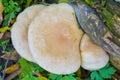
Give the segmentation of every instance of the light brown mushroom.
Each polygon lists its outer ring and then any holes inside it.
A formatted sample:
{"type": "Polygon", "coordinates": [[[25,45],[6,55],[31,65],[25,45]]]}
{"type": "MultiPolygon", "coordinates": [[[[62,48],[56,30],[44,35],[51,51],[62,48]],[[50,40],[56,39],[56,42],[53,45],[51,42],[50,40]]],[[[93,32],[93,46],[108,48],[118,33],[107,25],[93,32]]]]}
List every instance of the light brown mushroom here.
{"type": "Polygon", "coordinates": [[[69,5],[65,3],[61,3],[63,4],[54,4],[47,7],[37,16],[31,24],[28,33],[28,40],[30,49],[33,56],[36,61],[41,67],[50,72],[57,74],[69,74],[74,72],[78,70],[80,66],[81,62],[79,48],[79,44],[81,37],[83,33],[82,30],[80,30],[76,20],[73,8],[69,5]]]}
{"type": "Polygon", "coordinates": [[[42,5],[35,5],[30,7],[29,7],[25,9],[22,13],[19,14],[16,21],[13,26],[11,33],[12,42],[15,48],[20,55],[21,56],[26,59],[30,61],[35,62],[32,56],[30,50],[29,52],[28,41],[28,29],[29,25],[31,22],[40,11],[41,13],[41,10],[46,6],[42,5]]]}
{"type": "Polygon", "coordinates": [[[47,7],[46,7],[42,5],[36,5],[29,7],[23,11],[23,12],[18,15],[17,20],[14,24],[13,27],[11,36],[12,38],[12,42],[14,46],[17,51],[21,56],[22,57],[30,61],[34,62],[38,64],[43,68],[48,71],[52,73],[59,74],[69,74],[75,72],[79,69],[80,65],[85,69],[90,70],[97,70],[103,67],[108,63],[109,59],[109,57],[107,53],[99,46],[94,43],[86,34],[83,37],[83,31],[80,29],[76,20],[75,14],[73,8],[69,5],[65,3],[60,3],[62,4],[53,4],[47,7]]]}
{"type": "Polygon", "coordinates": [[[82,38],[80,46],[82,60],[82,64],[81,65],[84,69],[89,70],[97,70],[103,67],[107,64],[109,60],[109,56],[108,55],[101,47],[97,45],[85,34],[84,35],[82,38]]]}

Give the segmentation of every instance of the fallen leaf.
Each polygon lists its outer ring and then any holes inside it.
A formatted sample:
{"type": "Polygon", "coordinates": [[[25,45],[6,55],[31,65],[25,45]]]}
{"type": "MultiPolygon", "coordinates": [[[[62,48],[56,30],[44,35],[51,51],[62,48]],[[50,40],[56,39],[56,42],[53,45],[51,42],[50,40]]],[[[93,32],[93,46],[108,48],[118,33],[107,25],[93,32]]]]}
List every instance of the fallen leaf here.
{"type": "Polygon", "coordinates": [[[6,26],[1,28],[0,27],[0,32],[3,33],[7,31],[7,30],[10,31],[11,29],[11,27],[6,26]]]}
{"type": "Polygon", "coordinates": [[[41,73],[35,73],[34,69],[32,72],[36,74],[34,75],[39,77],[40,75],[41,77],[41,73]]]}
{"type": "Polygon", "coordinates": [[[49,80],[49,79],[43,76],[38,77],[39,80],[49,80]]]}
{"type": "MultiPolygon", "coordinates": [[[[18,75],[20,75],[21,71],[21,69],[17,69],[19,70],[15,71],[6,77],[5,80],[12,80],[18,75]]],[[[1,80],[1,79],[0,78],[0,80],[1,80]]]]}
{"type": "MultiPolygon", "coordinates": [[[[10,60],[18,60],[19,56],[17,52],[15,51],[13,51],[12,56],[11,54],[10,60]]],[[[8,59],[8,58],[10,54],[8,51],[7,53],[6,53],[0,57],[0,58],[7,59],[8,59]]]]}
{"type": "Polygon", "coordinates": [[[2,41],[6,40],[10,38],[11,34],[8,30],[7,32],[3,33],[0,33],[0,41],[2,41]]]}
{"type": "Polygon", "coordinates": [[[92,7],[96,9],[101,7],[100,4],[96,4],[92,7]]]}
{"type": "Polygon", "coordinates": [[[14,18],[10,21],[11,25],[12,23],[13,25],[16,20],[16,18],[14,18]]]}
{"type": "Polygon", "coordinates": [[[77,76],[81,76],[81,68],[76,72],[77,76]]]}
{"type": "Polygon", "coordinates": [[[15,64],[13,65],[9,66],[11,67],[6,68],[5,72],[6,74],[10,74],[16,71],[20,68],[20,65],[19,64],[15,64]]]}
{"type": "Polygon", "coordinates": [[[0,33],[0,39],[3,37],[4,33],[0,33]]]}
{"type": "Polygon", "coordinates": [[[3,9],[4,8],[2,3],[0,1],[0,26],[3,20],[3,15],[2,17],[3,9]]]}

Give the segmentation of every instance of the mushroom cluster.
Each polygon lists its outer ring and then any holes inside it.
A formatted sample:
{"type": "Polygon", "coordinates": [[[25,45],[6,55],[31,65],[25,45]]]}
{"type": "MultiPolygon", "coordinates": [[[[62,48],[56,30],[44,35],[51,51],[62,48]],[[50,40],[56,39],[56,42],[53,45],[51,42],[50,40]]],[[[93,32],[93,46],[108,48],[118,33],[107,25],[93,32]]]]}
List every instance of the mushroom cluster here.
{"type": "Polygon", "coordinates": [[[11,36],[12,42],[16,50],[21,56],[22,57],[39,65],[46,70],[52,73],[59,74],[69,74],[77,71],[80,67],[81,65],[84,69],[91,70],[95,70],[99,69],[103,67],[107,64],[109,60],[109,56],[108,55],[100,46],[96,44],[82,31],[78,25],[73,8],[69,5],[66,3],[61,3],[59,4],[53,4],[49,6],[39,5],[34,5],[27,8],[24,11],[19,14],[14,24],[11,32],[11,36]]]}

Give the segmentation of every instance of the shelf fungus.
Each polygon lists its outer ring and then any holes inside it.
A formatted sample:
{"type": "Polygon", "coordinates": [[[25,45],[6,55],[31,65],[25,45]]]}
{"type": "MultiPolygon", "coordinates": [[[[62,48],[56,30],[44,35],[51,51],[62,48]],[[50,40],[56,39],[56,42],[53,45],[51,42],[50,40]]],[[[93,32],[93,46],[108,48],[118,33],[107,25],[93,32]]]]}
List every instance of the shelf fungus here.
{"type": "Polygon", "coordinates": [[[80,30],[75,17],[73,8],[67,4],[63,3],[61,4],[54,4],[45,8],[33,21],[30,26],[28,33],[28,36],[29,46],[33,56],[37,63],[46,70],[53,73],[60,74],[67,74],[72,73],[78,70],[81,64],[79,50],[79,42],[81,38],[83,33],[82,30],[80,30]]]}
{"type": "Polygon", "coordinates": [[[89,70],[97,70],[103,67],[107,64],[109,60],[109,56],[108,55],[100,46],[96,44],[85,34],[84,35],[82,38],[80,46],[82,60],[82,64],[81,65],[84,69],[89,70]]]}
{"type": "MultiPolygon", "coordinates": [[[[109,60],[109,57],[105,51],[99,46],[92,41],[84,32],[80,27],[77,21],[73,7],[66,3],[62,3],[58,4],[51,4],[50,6],[36,5],[29,7],[19,14],[16,21],[13,26],[11,38],[12,38],[12,42],[16,50],[21,56],[22,57],[30,61],[34,62],[46,70],[52,73],[59,74],[68,74],[76,72],[80,67],[81,65],[84,69],[91,70],[96,70],[101,68],[105,66],[109,60]]],[[[94,32],[95,35],[100,37],[100,36],[96,34],[99,34],[94,32]]],[[[97,21],[96,25],[99,25],[97,21]]],[[[93,25],[93,23],[90,27],[95,25],[93,25]]],[[[89,33],[92,34],[93,32],[89,33]]]]}
{"type": "Polygon", "coordinates": [[[16,20],[16,21],[13,26],[11,33],[12,42],[15,48],[20,55],[21,56],[26,59],[30,61],[35,62],[33,58],[29,49],[28,42],[28,31],[29,25],[36,15],[40,12],[41,12],[41,10],[46,6],[42,5],[35,5],[30,7],[29,7],[24,10],[24,11],[19,14],[16,20]]]}
{"type": "Polygon", "coordinates": [[[78,0],[71,0],[69,1],[74,1],[69,3],[73,6],[76,16],[77,20],[81,27],[88,36],[90,36],[90,37],[96,44],[100,45],[103,49],[109,53],[114,54],[112,55],[119,56],[120,58],[120,43],[119,39],[110,32],[105,24],[101,19],[96,11],[92,8],[86,4],[82,2],[81,2],[78,0]]]}

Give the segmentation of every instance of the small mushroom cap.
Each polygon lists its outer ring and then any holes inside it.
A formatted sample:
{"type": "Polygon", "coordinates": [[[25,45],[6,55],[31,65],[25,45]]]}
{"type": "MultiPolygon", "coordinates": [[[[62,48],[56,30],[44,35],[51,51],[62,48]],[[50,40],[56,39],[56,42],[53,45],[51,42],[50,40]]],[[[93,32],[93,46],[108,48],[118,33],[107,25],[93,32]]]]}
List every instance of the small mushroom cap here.
{"type": "Polygon", "coordinates": [[[103,67],[107,64],[109,60],[109,56],[108,55],[101,47],[97,45],[85,34],[82,38],[80,48],[81,52],[82,62],[81,66],[85,69],[88,70],[97,70],[103,67]]]}
{"type": "Polygon", "coordinates": [[[37,63],[43,68],[48,71],[52,73],[59,74],[69,74],[74,72],[78,70],[80,66],[80,60],[79,43],[80,39],[83,33],[79,28],[76,20],[73,8],[69,5],[65,3],[60,3],[62,4],[54,4],[47,7],[37,16],[31,24],[28,33],[28,40],[30,49],[33,56],[37,63]]]}
{"type": "Polygon", "coordinates": [[[16,50],[20,55],[22,57],[30,61],[35,62],[32,56],[30,50],[29,52],[28,41],[28,29],[29,25],[31,22],[40,11],[41,13],[41,10],[46,6],[40,5],[36,5],[29,7],[24,10],[24,11],[19,14],[16,21],[13,26],[11,33],[12,42],[16,50]]]}

